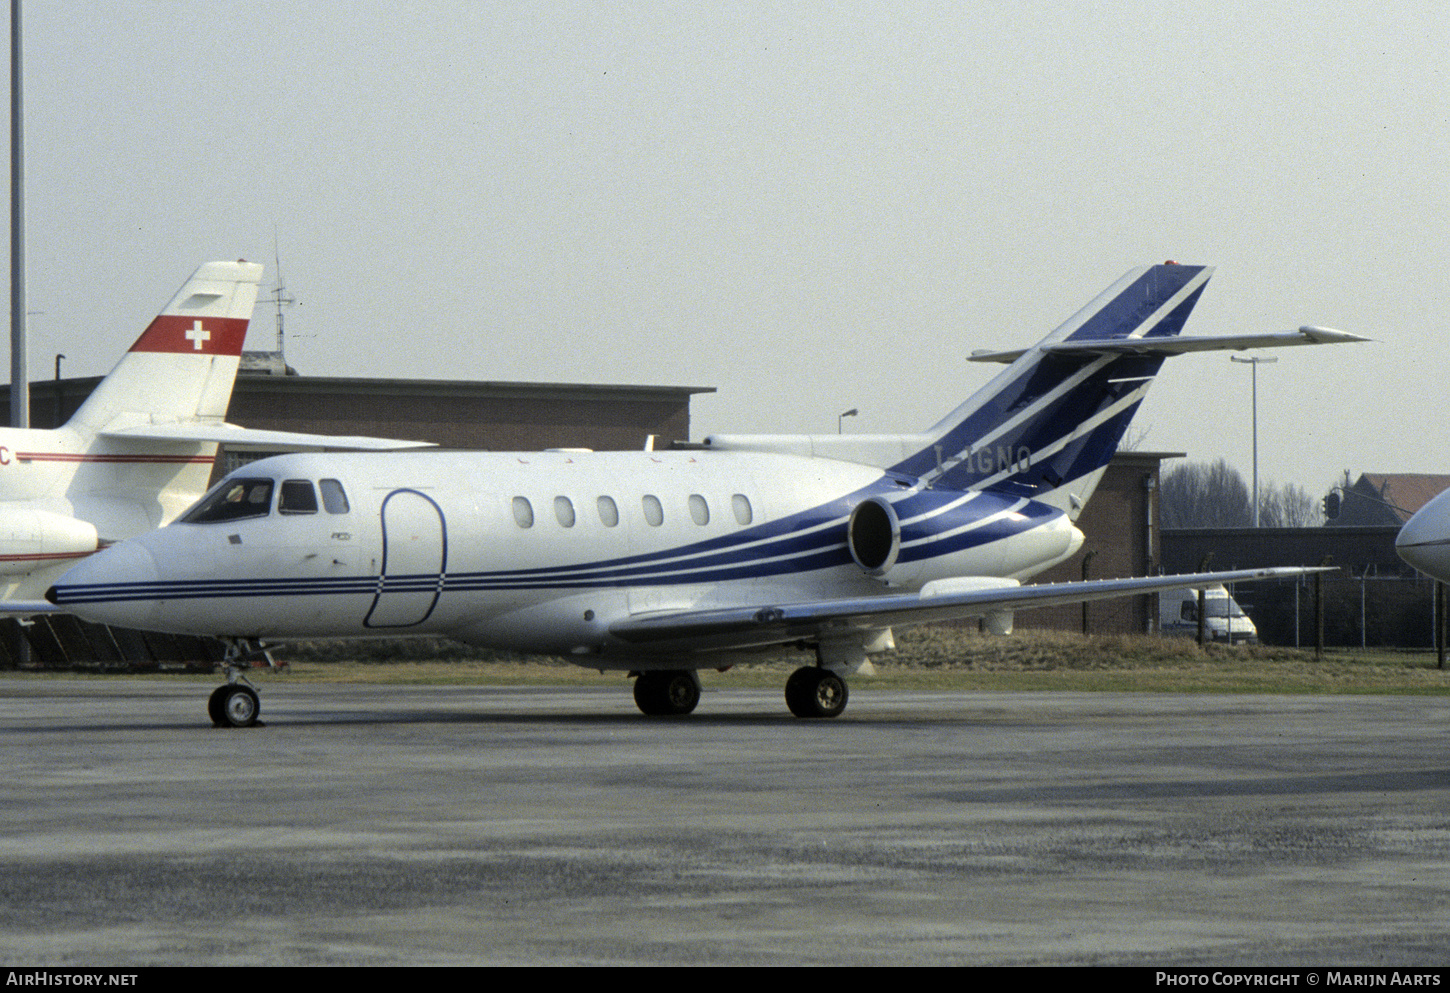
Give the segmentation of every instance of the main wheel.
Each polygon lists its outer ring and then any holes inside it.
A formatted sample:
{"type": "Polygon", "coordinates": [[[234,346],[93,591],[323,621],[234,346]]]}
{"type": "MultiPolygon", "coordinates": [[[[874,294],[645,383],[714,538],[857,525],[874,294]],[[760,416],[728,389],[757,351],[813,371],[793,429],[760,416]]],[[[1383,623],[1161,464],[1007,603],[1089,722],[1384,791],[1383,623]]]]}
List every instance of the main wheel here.
{"type": "Polygon", "coordinates": [[[795,671],[789,679],[785,688],[785,698],[791,713],[800,718],[826,718],[839,716],[845,709],[849,694],[845,681],[829,670],[807,665],[795,671]]]}
{"type": "Polygon", "coordinates": [[[699,703],[700,691],[698,679],[694,672],[687,670],[644,672],[635,679],[634,694],[637,705],[644,714],[651,716],[681,716],[691,713],[699,703]]]}
{"type": "Polygon", "coordinates": [[[218,688],[212,695],[208,703],[208,711],[216,725],[220,727],[249,727],[256,724],[260,709],[259,699],[255,691],[248,686],[237,684],[229,684],[218,688]]]}

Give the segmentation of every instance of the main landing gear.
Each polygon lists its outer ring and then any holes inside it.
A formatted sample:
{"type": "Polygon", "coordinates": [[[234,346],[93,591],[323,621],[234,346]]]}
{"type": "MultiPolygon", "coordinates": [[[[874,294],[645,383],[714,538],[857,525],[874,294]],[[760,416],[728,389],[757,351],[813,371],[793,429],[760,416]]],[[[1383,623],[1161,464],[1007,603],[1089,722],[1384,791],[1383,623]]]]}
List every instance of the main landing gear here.
{"type": "MultiPolygon", "coordinates": [[[[636,677],[633,693],[639,709],[647,716],[682,716],[693,712],[699,702],[701,689],[698,674],[692,670],[660,670],[640,672],[636,677]]],[[[788,680],[785,689],[786,703],[792,714],[801,718],[827,718],[839,716],[845,709],[849,694],[845,679],[831,670],[817,666],[806,666],[796,670],[788,680]]]]}
{"type": "Polygon", "coordinates": [[[831,670],[816,666],[805,666],[796,670],[787,681],[785,688],[786,703],[792,714],[801,718],[829,718],[839,716],[844,710],[848,701],[849,693],[845,680],[831,670]]]}
{"type": "Polygon", "coordinates": [[[636,678],[634,692],[636,704],[643,713],[649,716],[682,716],[691,713],[699,702],[701,688],[697,673],[692,670],[643,671],[636,678]]]}

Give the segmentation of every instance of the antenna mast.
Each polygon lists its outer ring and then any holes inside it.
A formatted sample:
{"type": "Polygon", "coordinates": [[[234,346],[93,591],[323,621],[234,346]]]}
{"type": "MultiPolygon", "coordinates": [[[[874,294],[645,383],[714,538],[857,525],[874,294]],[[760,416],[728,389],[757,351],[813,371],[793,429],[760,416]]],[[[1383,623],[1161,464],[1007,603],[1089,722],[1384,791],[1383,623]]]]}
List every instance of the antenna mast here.
{"type": "Polygon", "coordinates": [[[275,308],[276,330],[276,349],[278,356],[283,362],[285,367],[284,346],[284,306],[290,306],[296,303],[295,298],[287,295],[284,284],[280,264],[280,256],[274,241],[274,256],[276,276],[276,285],[271,295],[275,308]]]}

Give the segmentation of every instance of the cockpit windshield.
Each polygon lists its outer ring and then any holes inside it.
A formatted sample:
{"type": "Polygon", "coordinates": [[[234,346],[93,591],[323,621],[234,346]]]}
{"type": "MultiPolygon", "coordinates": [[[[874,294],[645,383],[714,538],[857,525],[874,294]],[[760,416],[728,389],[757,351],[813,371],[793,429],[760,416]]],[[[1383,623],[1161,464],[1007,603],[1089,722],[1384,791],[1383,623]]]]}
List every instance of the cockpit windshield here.
{"type": "Polygon", "coordinates": [[[270,511],[274,482],[270,479],[233,478],[224,481],[180,519],[185,523],[205,523],[227,521],[266,516],[270,511]]]}
{"type": "Polygon", "coordinates": [[[210,523],[264,517],[271,512],[274,489],[279,490],[275,510],[281,515],[300,515],[317,514],[319,510],[318,490],[320,490],[322,509],[329,515],[349,514],[350,505],[342,484],[336,479],[320,479],[315,486],[311,480],[291,479],[281,481],[280,486],[273,479],[233,477],[222,481],[178,520],[188,523],[210,523]]]}

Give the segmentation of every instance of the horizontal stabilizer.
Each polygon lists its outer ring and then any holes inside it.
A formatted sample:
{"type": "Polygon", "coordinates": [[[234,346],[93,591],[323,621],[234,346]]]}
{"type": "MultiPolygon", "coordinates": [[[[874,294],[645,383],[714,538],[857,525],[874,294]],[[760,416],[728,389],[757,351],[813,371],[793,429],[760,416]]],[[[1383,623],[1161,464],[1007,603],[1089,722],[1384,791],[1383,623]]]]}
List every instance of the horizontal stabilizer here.
{"type": "Polygon", "coordinates": [[[221,423],[192,423],[149,424],[103,431],[100,437],[125,440],[176,441],[218,443],[233,447],[244,446],[286,450],[347,449],[385,451],[431,447],[436,443],[375,438],[363,436],[338,436],[252,429],[221,423]]]}
{"type": "MultiPolygon", "coordinates": [[[[1071,340],[1040,346],[1043,353],[1056,355],[1069,354],[1097,355],[1102,354],[1174,355],[1192,352],[1283,347],[1372,341],[1365,337],[1322,327],[1304,326],[1297,331],[1251,335],[1147,337],[1095,340],[1071,340]]],[[[969,356],[969,361],[1009,363],[1022,356],[1028,349],[999,352],[978,351],[969,356]]]]}
{"type": "Polygon", "coordinates": [[[1164,590],[1207,587],[1254,580],[1293,578],[1324,569],[1313,567],[1276,568],[1020,586],[1002,581],[1002,585],[934,594],[910,594],[775,605],[683,611],[635,616],[610,624],[610,633],[628,643],[659,646],[678,641],[719,649],[771,645],[851,630],[872,630],[977,617],[996,611],[1009,611],[1107,599],[1164,590]]]}

